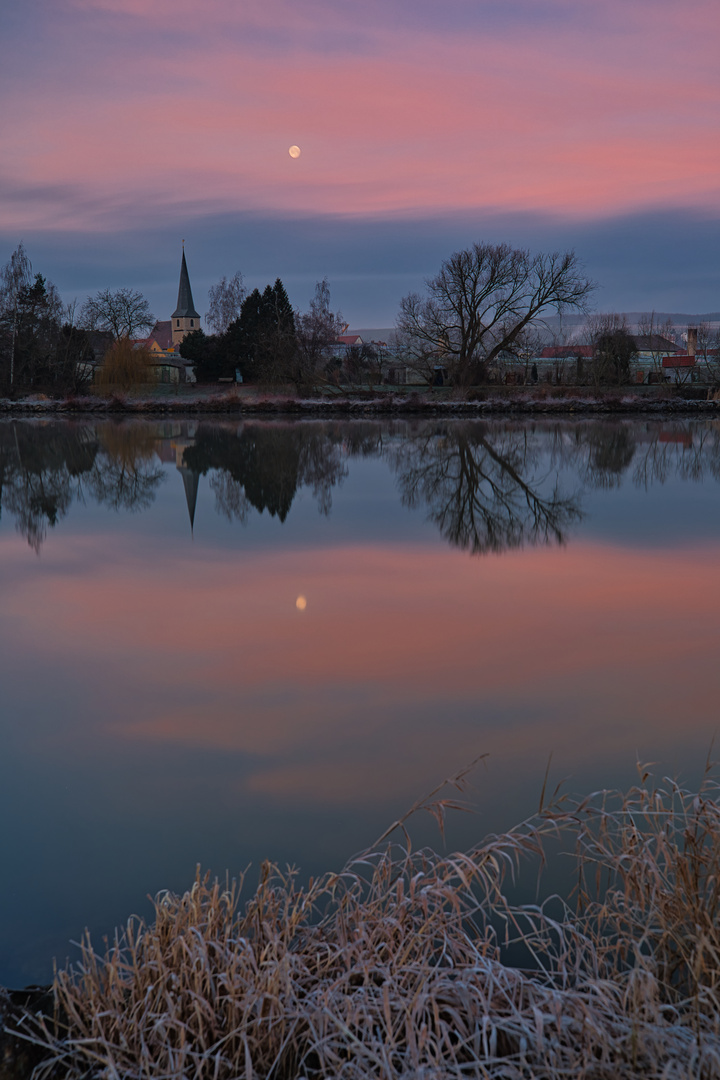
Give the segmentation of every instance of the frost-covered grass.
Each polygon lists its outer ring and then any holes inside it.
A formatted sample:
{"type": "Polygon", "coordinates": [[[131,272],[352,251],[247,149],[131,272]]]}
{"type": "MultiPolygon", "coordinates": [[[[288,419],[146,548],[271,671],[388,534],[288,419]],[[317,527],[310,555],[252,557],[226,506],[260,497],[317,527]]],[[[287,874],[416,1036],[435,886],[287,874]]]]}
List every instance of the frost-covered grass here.
{"type": "MultiPolygon", "coordinates": [[[[59,1037],[43,1024],[34,1033],[51,1051],[43,1069],[67,1077],[180,1078],[263,1078],[536,1077],[541,1078],[720,1077],[720,810],[717,785],[710,777],[696,794],[668,780],[654,787],[643,772],[636,787],[624,794],[600,793],[583,800],[560,799],[505,835],[487,837],[474,848],[449,855],[410,848],[404,820],[345,868],[301,887],[294,875],[267,864],[247,899],[241,881],[216,882],[199,873],[188,893],[158,895],[152,923],[134,919],[101,956],[85,940],[80,964],[57,973],[53,993],[64,1027],[59,1037]],[[522,869],[535,875],[548,852],[562,849],[574,868],[575,895],[517,907],[507,897],[508,886],[522,869]],[[507,946],[524,951],[523,969],[510,964],[507,946]]],[[[451,803],[435,793],[422,806],[441,816],[451,803]]]]}
{"type": "Polygon", "coordinates": [[[704,388],[688,390],[672,387],[645,388],[642,393],[632,388],[603,389],[539,385],[535,387],[480,387],[467,390],[444,388],[438,391],[422,388],[356,390],[306,394],[247,386],[225,389],[184,387],[181,392],[168,388],[157,388],[151,393],[128,394],[118,390],[104,396],[88,395],[57,399],[34,395],[15,400],[0,399],[0,415],[11,413],[127,413],[134,414],[229,413],[344,414],[429,413],[475,415],[491,413],[583,412],[704,411],[717,412],[720,402],[704,388]]]}

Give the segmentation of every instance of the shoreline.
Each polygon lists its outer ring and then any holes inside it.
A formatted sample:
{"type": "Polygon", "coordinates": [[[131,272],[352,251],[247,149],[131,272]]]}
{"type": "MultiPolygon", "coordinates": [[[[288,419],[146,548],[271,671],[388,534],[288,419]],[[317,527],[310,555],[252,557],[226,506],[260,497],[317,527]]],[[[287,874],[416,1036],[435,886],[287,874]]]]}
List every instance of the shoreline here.
{"type": "Polygon", "coordinates": [[[0,399],[0,418],[21,415],[109,415],[227,414],[308,416],[429,415],[475,417],[490,415],[683,413],[688,414],[712,414],[720,412],[720,400],[709,400],[704,388],[705,397],[683,395],[684,388],[640,393],[636,390],[599,392],[557,389],[540,393],[526,390],[510,393],[489,388],[479,390],[473,400],[438,395],[432,391],[414,392],[407,394],[363,392],[334,397],[325,396],[309,397],[294,394],[226,391],[221,393],[168,396],[88,396],[58,399],[35,395],[15,400],[0,399]]]}

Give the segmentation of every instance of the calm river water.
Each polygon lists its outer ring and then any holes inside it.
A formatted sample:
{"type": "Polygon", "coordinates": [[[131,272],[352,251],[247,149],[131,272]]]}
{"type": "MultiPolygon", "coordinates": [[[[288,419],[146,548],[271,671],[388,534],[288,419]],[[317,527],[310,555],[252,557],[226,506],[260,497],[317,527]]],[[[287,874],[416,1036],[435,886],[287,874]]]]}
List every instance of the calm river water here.
{"type": "MultiPolygon", "coordinates": [[[[577,792],[632,782],[638,758],[694,784],[700,776],[716,729],[720,666],[720,428],[713,422],[663,420],[449,422],[423,419],[415,422],[0,422],[0,984],[17,985],[49,979],[53,955],[62,963],[86,925],[98,940],[134,912],[147,912],[146,894],[189,886],[197,864],[223,875],[269,858],[298,865],[307,874],[338,867],[426,791],[480,752],[491,755],[476,773],[478,812],[451,827],[453,845],[509,827],[536,807],[550,753],[552,779],[577,792]]],[[[433,837],[429,820],[419,839],[433,837]]]]}

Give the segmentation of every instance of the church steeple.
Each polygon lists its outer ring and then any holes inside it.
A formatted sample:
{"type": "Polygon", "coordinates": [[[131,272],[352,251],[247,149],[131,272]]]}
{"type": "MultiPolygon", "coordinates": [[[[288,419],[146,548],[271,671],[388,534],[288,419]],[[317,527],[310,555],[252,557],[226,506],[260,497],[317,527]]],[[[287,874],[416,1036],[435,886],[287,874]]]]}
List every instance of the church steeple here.
{"type": "Polygon", "coordinates": [[[177,306],[171,318],[172,322],[172,342],[174,347],[180,343],[186,335],[200,326],[200,317],[194,306],[183,244],[182,259],[179,286],[177,306]]]}

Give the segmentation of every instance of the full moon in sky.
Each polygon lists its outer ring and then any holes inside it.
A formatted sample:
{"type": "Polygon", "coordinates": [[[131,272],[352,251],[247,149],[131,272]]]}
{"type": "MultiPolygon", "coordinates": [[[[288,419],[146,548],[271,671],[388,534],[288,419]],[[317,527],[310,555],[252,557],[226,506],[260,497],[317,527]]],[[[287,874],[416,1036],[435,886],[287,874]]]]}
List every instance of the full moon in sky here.
{"type": "Polygon", "coordinates": [[[289,153],[292,158],[298,158],[301,153],[301,149],[296,145],[294,145],[289,148],[289,153]]]}
{"type": "Polygon", "coordinates": [[[307,602],[305,596],[301,595],[296,598],[296,608],[300,611],[304,611],[307,605],[307,602]]]}

